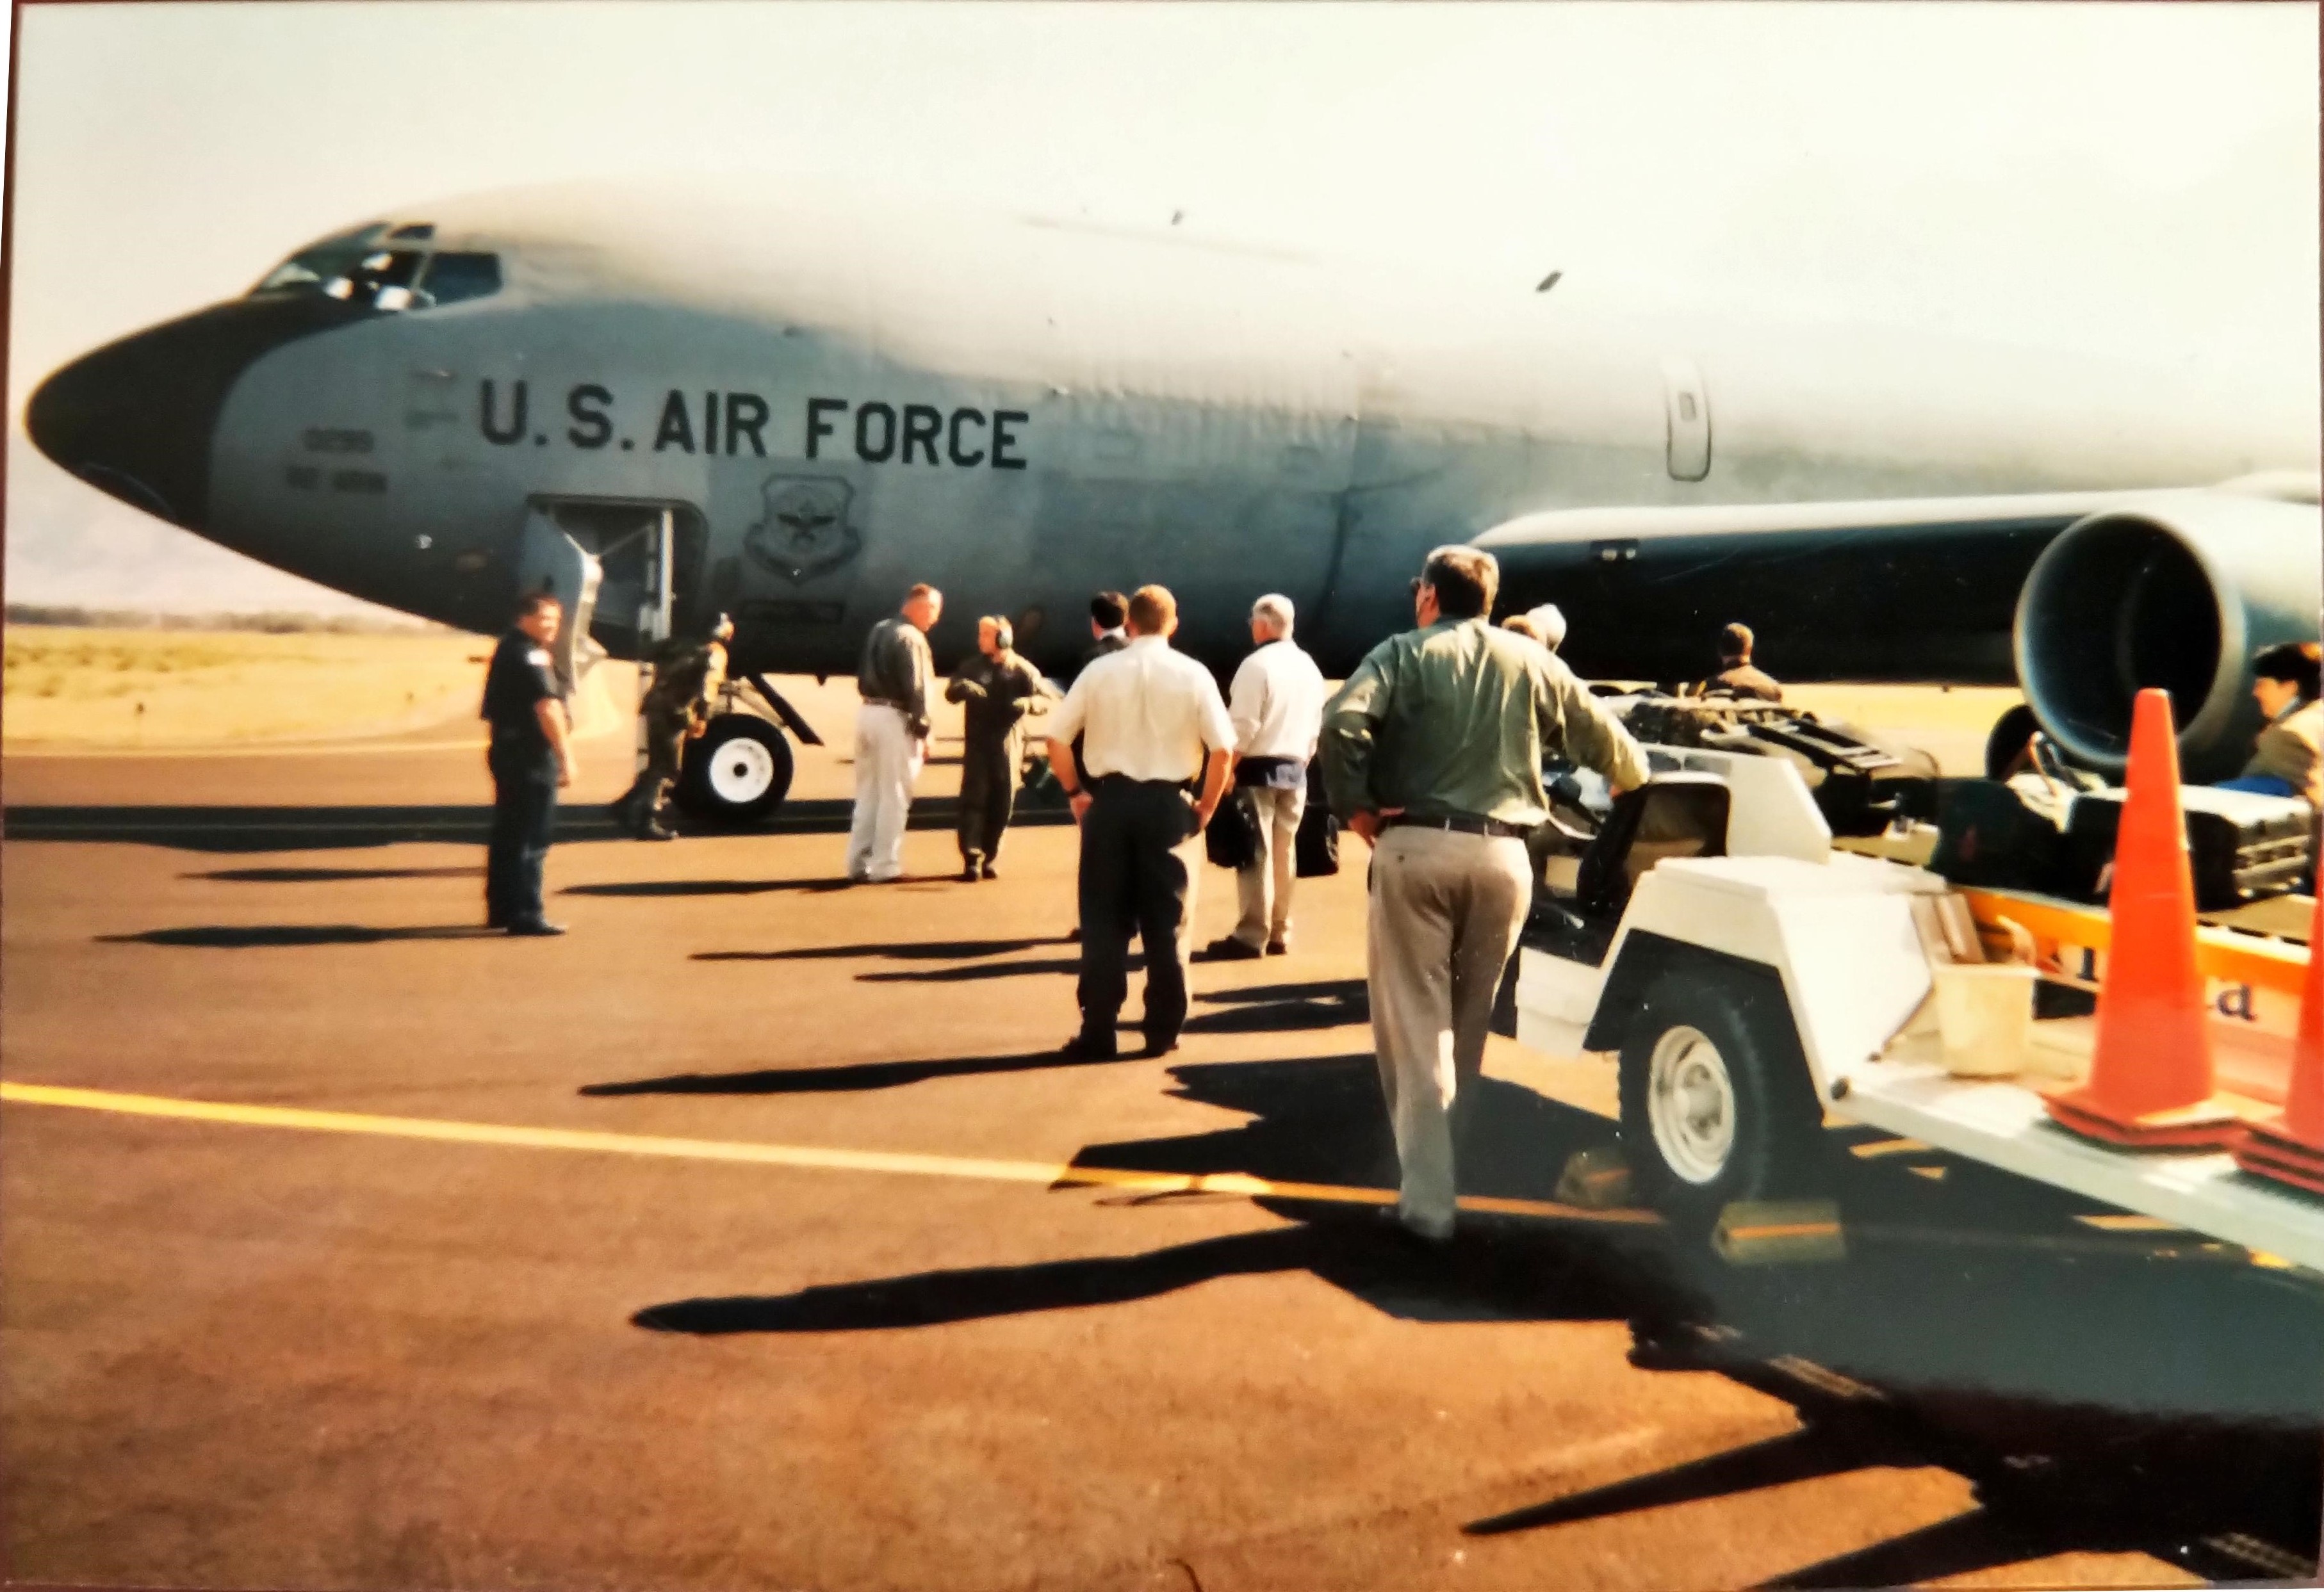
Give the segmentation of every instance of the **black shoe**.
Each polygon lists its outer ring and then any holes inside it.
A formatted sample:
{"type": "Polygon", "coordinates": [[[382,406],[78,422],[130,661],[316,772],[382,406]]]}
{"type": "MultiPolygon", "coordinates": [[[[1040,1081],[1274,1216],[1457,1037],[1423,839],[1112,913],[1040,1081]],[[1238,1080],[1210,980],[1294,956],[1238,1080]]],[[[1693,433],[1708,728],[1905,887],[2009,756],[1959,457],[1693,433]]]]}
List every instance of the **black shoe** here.
{"type": "Polygon", "coordinates": [[[1083,933],[1080,927],[1077,925],[1070,931],[1065,938],[1068,943],[1080,943],[1083,939],[1083,933]]]}
{"type": "Polygon", "coordinates": [[[987,860],[982,865],[982,878],[985,880],[993,880],[999,877],[996,865],[992,860],[987,860]]]}
{"type": "Polygon", "coordinates": [[[1265,948],[1265,955],[1286,955],[1288,949],[1286,940],[1277,938],[1268,941],[1265,948]]]}
{"type": "Polygon", "coordinates": [[[964,860],[960,879],[961,882],[978,882],[981,877],[979,863],[975,858],[972,857],[964,860]]]}
{"type": "Polygon", "coordinates": [[[512,936],[524,937],[545,937],[563,935],[567,932],[567,927],[537,918],[512,920],[506,926],[506,933],[512,936]]]}
{"type": "Polygon", "coordinates": [[[1150,1058],[1157,1057],[1170,1054],[1178,1048],[1178,1037],[1175,1035],[1160,1037],[1149,1035],[1146,1038],[1139,1053],[1140,1057],[1150,1058]]]}
{"type": "Polygon", "coordinates": [[[1118,1043],[1110,1035],[1098,1035],[1085,1030],[1074,1035],[1060,1047],[1059,1054],[1068,1059],[1080,1060],[1113,1060],[1119,1057],[1118,1043]]]}
{"type": "Polygon", "coordinates": [[[1230,936],[1213,941],[1194,954],[1191,960],[1205,962],[1224,962],[1259,959],[1265,953],[1259,949],[1230,936]]]}

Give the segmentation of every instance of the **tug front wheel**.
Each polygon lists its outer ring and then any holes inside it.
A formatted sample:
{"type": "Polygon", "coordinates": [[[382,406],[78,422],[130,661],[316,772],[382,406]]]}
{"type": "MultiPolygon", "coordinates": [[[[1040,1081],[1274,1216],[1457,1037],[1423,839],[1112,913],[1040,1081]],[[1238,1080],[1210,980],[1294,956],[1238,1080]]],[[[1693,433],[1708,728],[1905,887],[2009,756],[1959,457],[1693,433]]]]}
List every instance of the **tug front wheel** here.
{"type": "Polygon", "coordinates": [[[2021,702],[2011,706],[1998,719],[1988,734],[1985,753],[1985,778],[2002,781],[2016,770],[2030,741],[2042,727],[2031,706],[2021,702]]]}
{"type": "Polygon", "coordinates": [[[715,824],[747,826],[770,816],[785,800],[794,775],[794,757],[788,738],[774,725],[748,713],[729,713],[714,719],[703,735],[687,744],[676,792],[677,801],[689,814],[715,824]]]}
{"type": "Polygon", "coordinates": [[[1812,1190],[1819,1181],[1822,1119],[1779,981],[1738,974],[1723,977],[1667,972],[1652,986],[1629,1026],[1619,1060],[1620,1132],[1634,1181],[1646,1201],[1684,1228],[1706,1232],[1730,1201],[1777,1199],[1812,1190]]]}

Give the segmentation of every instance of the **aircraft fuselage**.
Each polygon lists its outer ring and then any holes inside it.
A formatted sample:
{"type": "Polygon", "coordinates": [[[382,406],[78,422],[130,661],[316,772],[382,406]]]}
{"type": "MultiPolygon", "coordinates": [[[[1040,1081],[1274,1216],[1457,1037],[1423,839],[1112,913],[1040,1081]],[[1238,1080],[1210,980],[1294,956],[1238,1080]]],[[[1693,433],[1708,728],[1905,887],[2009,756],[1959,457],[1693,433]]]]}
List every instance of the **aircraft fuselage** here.
{"type": "MultiPolygon", "coordinates": [[[[27,420],[42,449],[112,492],[265,561],[382,603],[481,631],[500,628],[516,593],[525,518],[544,508],[583,528],[637,506],[674,511],[680,627],[724,609],[738,619],[738,669],[849,671],[866,630],[923,579],[947,592],[940,658],[966,649],[978,613],[1010,615],[1028,655],[1060,669],[1085,648],[1088,594],[1158,579],[1178,594],[1187,649],[1222,665],[1242,652],[1251,598],[1280,591],[1299,605],[1301,640],[1335,673],[1409,618],[1406,583],[1429,548],[1542,510],[1915,497],[2183,484],[2310,459],[2315,399],[2251,394],[2229,414],[2075,362],[1840,326],[1773,327],[1642,316],[1572,285],[1484,299],[1233,245],[1018,217],[889,217],[860,207],[721,203],[589,189],[439,205],[362,234],[310,273],[92,354],[35,394],[27,420]],[[492,262],[493,290],[429,301],[430,256],[492,262]],[[396,259],[333,298],[321,273],[338,257],[396,259]]],[[[1795,676],[2008,679],[2008,610],[2047,530],[1985,542],[1950,590],[1905,589],[1874,548],[1856,580],[1827,559],[1817,590],[1787,588],[1781,567],[1729,568],[1715,545],[1637,568],[1588,545],[1517,594],[1565,604],[1575,665],[1596,675],[1674,678],[1701,663],[1718,622],[1748,619],[1795,676]],[[1898,657],[1898,623],[1950,603],[1937,637],[1898,657]]],[[[616,604],[597,634],[616,654],[632,649],[616,604]]]]}

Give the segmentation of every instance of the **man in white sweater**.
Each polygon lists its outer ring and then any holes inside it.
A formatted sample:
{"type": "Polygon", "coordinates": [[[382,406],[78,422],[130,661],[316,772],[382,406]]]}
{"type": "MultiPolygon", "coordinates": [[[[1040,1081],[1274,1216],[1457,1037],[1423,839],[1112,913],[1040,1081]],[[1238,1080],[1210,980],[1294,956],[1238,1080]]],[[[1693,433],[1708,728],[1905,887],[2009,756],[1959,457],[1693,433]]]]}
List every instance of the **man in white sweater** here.
{"type": "Polygon", "coordinates": [[[1323,675],[1312,658],[1291,640],[1296,614],[1290,598],[1270,594],[1254,603],[1250,622],[1256,650],[1240,665],[1231,687],[1229,708],[1238,741],[1237,797],[1254,810],[1257,846],[1254,860],[1238,873],[1240,917],[1235,931],[1204,948],[1204,960],[1243,960],[1287,952],[1296,869],[1296,839],[1305,807],[1308,765],[1315,751],[1326,695],[1323,675]]]}

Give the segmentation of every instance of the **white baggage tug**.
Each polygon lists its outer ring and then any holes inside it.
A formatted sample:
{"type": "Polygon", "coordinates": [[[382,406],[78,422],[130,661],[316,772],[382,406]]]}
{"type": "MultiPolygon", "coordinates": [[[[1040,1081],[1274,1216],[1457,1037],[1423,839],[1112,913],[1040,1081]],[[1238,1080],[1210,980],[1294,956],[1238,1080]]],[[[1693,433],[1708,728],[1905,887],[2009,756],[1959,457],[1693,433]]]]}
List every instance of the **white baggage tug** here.
{"type": "MultiPolygon", "coordinates": [[[[2103,974],[2110,925],[2105,910],[2015,892],[1960,890],[1924,867],[1841,848],[1791,761],[1735,751],[1647,746],[1653,780],[1618,800],[1578,855],[1551,858],[1548,897],[1527,926],[1515,986],[1518,1044],[1554,1059],[1591,1058],[1618,1071],[1620,1137],[1636,1193],[1681,1226],[1707,1230],[1730,1205],[1814,1196],[1821,1182],[1827,1118],[1860,1123],[2296,1265],[2324,1272],[2324,1198],[2239,1169],[2230,1154],[2123,1150],[2078,1136],[2051,1120],[2044,1097],[2088,1075],[2094,1025],[2087,1015],[2034,1020],[2034,980],[2093,992],[2103,974]]],[[[2220,1090],[2253,1118],[2283,1106],[2308,959],[2309,901],[2283,898],[2247,913],[2273,934],[2206,924],[2196,930],[2220,1090]]]]}

